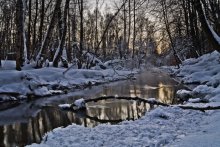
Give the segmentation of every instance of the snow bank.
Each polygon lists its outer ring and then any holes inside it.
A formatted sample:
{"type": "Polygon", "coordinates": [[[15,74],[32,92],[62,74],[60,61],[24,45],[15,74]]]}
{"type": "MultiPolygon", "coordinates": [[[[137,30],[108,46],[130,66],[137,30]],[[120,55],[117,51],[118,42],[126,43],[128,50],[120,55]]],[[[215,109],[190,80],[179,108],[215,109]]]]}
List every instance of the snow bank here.
{"type": "Polygon", "coordinates": [[[78,107],[78,109],[81,108],[85,108],[85,101],[82,97],[81,99],[79,99],[75,101],[74,100],[74,105],[78,107]]]}
{"type": "Polygon", "coordinates": [[[60,104],[59,107],[65,109],[67,109],[71,107],[71,104],[60,104]]]}
{"type": "MultiPolygon", "coordinates": [[[[183,62],[183,64],[180,69],[176,71],[177,76],[182,77],[183,82],[187,84],[194,83],[199,83],[203,84],[208,82],[211,81],[219,81],[220,62],[220,53],[216,51],[215,51],[210,54],[206,54],[196,59],[189,59],[183,62]]],[[[212,84],[214,83],[210,83],[208,84],[212,84]]]]}
{"type": "Polygon", "coordinates": [[[180,77],[182,78],[182,82],[188,84],[192,83],[196,83],[199,85],[192,89],[191,95],[196,96],[204,96],[207,98],[212,98],[212,101],[214,101],[217,99],[213,99],[216,95],[220,93],[220,53],[216,51],[213,52],[209,54],[206,54],[196,59],[195,58],[189,59],[183,62],[183,64],[180,69],[176,70],[175,69],[175,74],[180,77]]]}
{"type": "MultiPolygon", "coordinates": [[[[31,146],[37,147],[38,146],[47,147],[52,146],[56,147],[63,146],[107,146],[111,147],[116,146],[179,146],[187,147],[196,146],[207,146],[218,147],[220,143],[219,139],[220,133],[220,110],[215,110],[203,112],[191,110],[184,110],[176,106],[171,107],[159,107],[149,112],[139,120],[133,121],[126,121],[116,125],[100,125],[94,128],[86,128],[82,126],[72,125],[65,128],[58,128],[48,133],[40,144],[32,144],[31,146]]],[[[210,54],[207,54],[197,59],[189,59],[183,62],[183,64],[179,70],[175,70],[175,74],[182,78],[183,83],[195,83],[200,84],[191,91],[179,91],[179,95],[190,94],[195,95],[202,95],[208,100],[207,103],[200,103],[203,97],[195,99],[190,99],[186,105],[196,107],[205,107],[209,106],[211,107],[220,106],[220,86],[219,82],[220,76],[219,77],[220,69],[220,54],[216,51],[210,54]]]]}
{"type": "MultiPolygon", "coordinates": [[[[11,70],[2,70],[0,73],[0,93],[9,93],[7,94],[15,93],[21,95],[27,95],[44,96],[61,93],[65,90],[71,89],[77,87],[82,87],[91,86],[97,84],[109,82],[118,80],[127,79],[131,75],[139,71],[132,71],[134,72],[124,70],[116,71],[112,69],[102,70],[97,70],[75,69],[71,69],[63,75],[63,72],[67,69],[49,67],[48,68],[34,69],[30,69],[21,71],[11,70]]],[[[0,99],[0,101],[10,100],[5,97],[0,99]]]]}
{"type": "Polygon", "coordinates": [[[200,121],[204,114],[200,112],[195,111],[183,110],[179,108],[168,108],[160,107],[146,114],[143,118],[135,121],[127,121],[117,125],[100,125],[94,128],[87,128],[80,126],[76,125],[72,125],[65,128],[58,128],[47,134],[41,144],[32,144],[31,146],[35,147],[39,146],[43,147],[47,147],[51,146],[55,147],[66,146],[72,147],[83,146],[106,146],[110,147],[121,146],[163,146],[168,143],[172,143],[176,139],[181,138],[185,136],[190,132],[194,132],[198,130],[194,126],[200,121]]]}

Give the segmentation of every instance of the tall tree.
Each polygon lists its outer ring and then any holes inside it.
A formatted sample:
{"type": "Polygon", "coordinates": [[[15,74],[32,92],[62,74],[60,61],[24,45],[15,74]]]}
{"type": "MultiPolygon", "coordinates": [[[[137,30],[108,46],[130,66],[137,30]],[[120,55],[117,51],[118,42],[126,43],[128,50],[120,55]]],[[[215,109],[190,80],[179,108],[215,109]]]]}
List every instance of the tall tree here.
{"type": "Polygon", "coordinates": [[[220,37],[218,35],[211,26],[206,16],[201,3],[200,0],[195,0],[195,6],[199,16],[199,19],[201,23],[202,27],[204,31],[207,36],[208,39],[212,45],[213,45],[214,49],[218,50],[220,53],[220,37]]]}
{"type": "Polygon", "coordinates": [[[166,0],[161,0],[161,4],[162,8],[163,18],[166,30],[167,33],[170,41],[171,47],[172,48],[174,57],[176,61],[176,65],[177,63],[179,68],[179,64],[181,63],[181,60],[179,58],[175,49],[175,46],[172,36],[170,29],[168,17],[167,10],[168,12],[166,0]]]}
{"type": "Polygon", "coordinates": [[[56,19],[58,14],[57,14],[62,1],[63,0],[56,0],[56,2],[52,16],[51,20],[50,21],[49,28],[48,26],[47,32],[44,38],[44,42],[43,40],[40,50],[37,55],[36,60],[36,64],[37,62],[36,68],[39,68],[43,66],[43,62],[46,60],[47,46],[48,48],[49,39],[54,28],[57,21],[57,19],[56,19]],[[43,56],[43,61],[41,61],[41,59],[43,56]]]}
{"type": "Polygon", "coordinates": [[[16,17],[15,21],[16,27],[16,53],[17,51],[16,56],[16,70],[21,70],[22,60],[22,56],[23,40],[23,4],[22,0],[17,0],[16,3],[16,17]]]}
{"type": "Polygon", "coordinates": [[[35,14],[33,22],[33,30],[32,45],[32,49],[31,51],[32,55],[36,46],[36,40],[37,36],[36,38],[37,33],[36,29],[37,31],[37,25],[38,11],[38,0],[35,0],[35,14]]]}
{"type": "Polygon", "coordinates": [[[62,54],[65,42],[66,35],[67,29],[67,21],[66,23],[67,19],[67,13],[69,8],[69,4],[70,0],[66,0],[65,6],[64,9],[63,19],[62,24],[63,28],[62,29],[62,33],[58,48],[57,49],[55,55],[53,59],[53,65],[54,67],[58,67],[58,62],[62,54]]]}
{"type": "Polygon", "coordinates": [[[42,43],[43,33],[44,18],[45,16],[45,0],[41,0],[41,8],[40,13],[41,11],[40,16],[40,22],[39,31],[39,35],[38,39],[39,43],[42,43]]]}
{"type": "Polygon", "coordinates": [[[131,29],[131,0],[128,0],[128,16],[129,14],[128,23],[128,42],[127,40],[128,48],[129,48],[130,43],[131,29]]]}
{"type": "Polygon", "coordinates": [[[27,53],[28,58],[30,55],[31,49],[32,51],[31,37],[32,37],[31,34],[31,29],[32,15],[32,0],[29,0],[28,13],[28,19],[29,17],[28,21],[28,25],[27,38],[27,50],[28,48],[27,53]]]}
{"type": "Polygon", "coordinates": [[[98,10],[99,0],[96,0],[96,4],[95,13],[95,48],[97,46],[98,42],[98,10]]]}
{"type": "Polygon", "coordinates": [[[134,18],[133,23],[133,49],[132,58],[134,58],[135,52],[135,46],[136,32],[136,0],[133,0],[133,20],[134,18]]]}
{"type": "Polygon", "coordinates": [[[79,51],[78,49],[76,55],[78,59],[78,68],[82,68],[82,55],[84,44],[84,14],[83,16],[84,12],[84,8],[83,4],[84,6],[83,2],[85,1],[81,0],[78,0],[78,4],[80,15],[80,36],[79,51]]]}
{"type": "Polygon", "coordinates": [[[82,53],[84,41],[84,14],[83,16],[84,11],[83,0],[80,0],[80,53],[82,53]]]}
{"type": "Polygon", "coordinates": [[[77,15],[77,10],[76,12],[77,8],[77,0],[72,1],[74,2],[73,10],[72,23],[72,34],[73,38],[72,36],[73,42],[77,42],[77,17],[76,19],[77,15]]]}
{"type": "Polygon", "coordinates": [[[24,62],[27,63],[28,63],[28,55],[27,40],[25,28],[25,24],[26,12],[26,6],[27,4],[25,0],[22,0],[23,7],[22,14],[22,21],[21,19],[22,23],[22,28],[23,42],[24,46],[23,44],[24,52],[23,50],[24,56],[24,62]]]}
{"type": "MultiPolygon", "coordinates": [[[[123,17],[124,21],[124,25],[123,28],[124,26],[123,40],[123,48],[124,54],[127,48],[127,17],[126,12],[127,14],[126,9],[126,2],[124,6],[123,17]]],[[[124,2],[126,1],[124,0],[123,0],[124,2]]]]}

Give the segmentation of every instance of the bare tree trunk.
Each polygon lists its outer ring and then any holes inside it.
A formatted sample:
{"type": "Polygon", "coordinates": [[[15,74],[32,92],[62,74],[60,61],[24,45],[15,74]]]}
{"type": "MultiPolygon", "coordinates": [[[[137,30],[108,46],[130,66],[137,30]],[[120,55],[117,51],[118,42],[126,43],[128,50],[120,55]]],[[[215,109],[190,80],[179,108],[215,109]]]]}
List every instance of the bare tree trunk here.
{"type": "Polygon", "coordinates": [[[66,0],[64,11],[63,20],[62,24],[63,22],[62,34],[61,41],[60,39],[59,45],[54,57],[53,61],[53,65],[54,67],[58,67],[58,62],[62,54],[63,49],[65,42],[66,35],[67,29],[67,22],[66,24],[67,18],[67,13],[69,8],[69,4],[70,0],[66,0]]]}
{"type": "Polygon", "coordinates": [[[67,22],[68,30],[68,44],[66,50],[67,54],[67,58],[68,62],[71,62],[72,61],[72,57],[71,54],[72,56],[71,43],[71,28],[70,21],[71,23],[70,18],[70,10],[68,7],[68,13],[67,11],[68,15],[67,13],[68,18],[67,22]]]}
{"type": "Polygon", "coordinates": [[[133,49],[132,58],[134,58],[135,52],[135,44],[136,30],[136,9],[135,11],[136,7],[136,0],[134,0],[133,8],[134,10],[133,9],[134,13],[133,11],[134,14],[133,19],[134,17],[133,30],[133,49]]]}
{"type": "Polygon", "coordinates": [[[33,25],[33,34],[32,47],[31,53],[33,54],[34,52],[34,50],[36,46],[36,29],[38,14],[38,0],[36,0],[35,3],[36,8],[35,9],[35,15],[33,25]]]}
{"type": "Polygon", "coordinates": [[[45,11],[44,13],[45,9],[44,11],[45,7],[45,0],[41,0],[41,8],[40,21],[39,31],[39,35],[38,39],[39,43],[42,43],[43,33],[43,27],[44,21],[45,11]]]}
{"type": "Polygon", "coordinates": [[[179,63],[180,65],[181,61],[179,58],[175,49],[175,47],[172,37],[170,30],[168,19],[167,12],[166,0],[162,0],[161,3],[162,1],[161,6],[162,4],[162,9],[163,13],[164,21],[167,33],[171,44],[171,49],[172,47],[174,57],[176,61],[176,63],[178,66],[179,69],[179,63]]]}
{"type": "Polygon", "coordinates": [[[188,37],[189,35],[189,18],[187,8],[187,4],[186,0],[182,0],[182,1],[181,5],[184,13],[184,19],[186,27],[186,33],[188,37]]]}
{"type": "Polygon", "coordinates": [[[16,70],[21,70],[22,58],[23,40],[23,31],[22,33],[23,27],[22,25],[23,21],[23,4],[22,0],[17,0],[16,3],[16,17],[15,21],[16,27],[16,70]]]}
{"type": "Polygon", "coordinates": [[[77,28],[76,15],[77,11],[76,13],[76,2],[78,1],[74,0],[74,5],[73,9],[74,7],[74,12],[72,20],[72,30],[73,42],[77,42],[77,36],[76,38],[77,34],[77,28]]]}
{"type": "Polygon", "coordinates": [[[58,10],[57,14],[58,24],[59,40],[61,40],[63,31],[63,28],[62,23],[63,25],[62,16],[61,7],[59,7],[58,10]]]}
{"type": "Polygon", "coordinates": [[[24,52],[23,50],[24,55],[24,59],[25,63],[28,63],[28,52],[27,43],[27,39],[25,29],[25,22],[26,8],[26,1],[24,0],[22,0],[23,5],[23,9],[22,13],[23,11],[22,15],[23,14],[22,23],[22,27],[23,41],[23,45],[24,43],[23,48],[24,52]]]}
{"type": "MultiPolygon", "coordinates": [[[[124,17],[124,32],[123,36],[124,34],[123,41],[123,53],[124,55],[127,49],[127,22],[126,9],[126,3],[124,6],[124,15],[123,13],[124,17]]],[[[124,1],[125,3],[125,0],[124,1]]]]}
{"type": "MultiPolygon", "coordinates": [[[[97,46],[98,42],[98,8],[99,0],[96,0],[96,5],[95,18],[95,48],[97,46]]],[[[96,50],[99,50],[97,49],[99,48],[95,49],[96,50]]],[[[96,51],[96,52],[97,52],[98,51],[96,51]]]]}
{"type": "Polygon", "coordinates": [[[84,11],[83,0],[79,1],[81,2],[80,5],[80,52],[82,55],[84,40],[84,27],[83,29],[84,25],[84,21],[83,23],[84,19],[83,21],[84,18],[83,13],[84,11]]]}
{"type": "Polygon", "coordinates": [[[211,27],[207,19],[203,10],[202,5],[200,1],[201,0],[195,0],[195,6],[199,16],[199,19],[201,23],[202,27],[204,31],[207,36],[208,39],[213,46],[213,48],[219,51],[220,53],[220,41],[217,40],[217,36],[218,37],[220,38],[217,34],[211,27]]]}
{"type": "Polygon", "coordinates": [[[30,52],[32,52],[31,37],[31,28],[32,14],[32,10],[31,12],[32,8],[31,10],[32,6],[32,0],[29,0],[28,13],[28,17],[29,17],[28,21],[28,25],[27,40],[27,50],[28,48],[27,55],[29,59],[30,57],[30,52]]]}
{"type": "Polygon", "coordinates": [[[129,0],[128,5],[129,5],[128,8],[129,6],[129,11],[128,16],[129,14],[129,19],[128,22],[129,20],[128,25],[128,39],[127,44],[128,42],[128,49],[130,45],[131,28],[131,0],[129,0]]]}
{"type": "MultiPolygon", "coordinates": [[[[42,43],[41,48],[36,58],[36,62],[37,62],[36,68],[40,68],[44,65],[43,64],[41,60],[40,62],[42,55],[46,56],[47,48],[50,37],[53,30],[57,21],[56,20],[57,15],[59,7],[60,7],[62,0],[56,0],[55,8],[54,9],[50,23],[46,34],[44,38],[44,41],[42,43]]],[[[45,61],[45,56],[43,60],[45,61]]]]}
{"type": "Polygon", "coordinates": [[[83,13],[84,9],[83,4],[83,0],[78,0],[79,7],[80,13],[80,44],[79,51],[77,51],[76,55],[78,59],[78,67],[79,69],[82,68],[82,56],[84,41],[84,30],[83,26],[84,28],[83,16],[84,18],[83,13]]]}
{"type": "Polygon", "coordinates": [[[199,47],[199,42],[198,44],[199,40],[197,35],[196,37],[196,33],[195,28],[197,26],[193,26],[195,25],[194,21],[197,21],[195,17],[196,17],[196,15],[193,6],[194,8],[192,1],[193,0],[187,0],[188,6],[188,12],[190,17],[189,18],[189,24],[191,39],[192,37],[193,48],[191,52],[192,55],[190,56],[194,57],[198,57],[197,52],[196,54],[196,49],[200,48],[199,47]]]}

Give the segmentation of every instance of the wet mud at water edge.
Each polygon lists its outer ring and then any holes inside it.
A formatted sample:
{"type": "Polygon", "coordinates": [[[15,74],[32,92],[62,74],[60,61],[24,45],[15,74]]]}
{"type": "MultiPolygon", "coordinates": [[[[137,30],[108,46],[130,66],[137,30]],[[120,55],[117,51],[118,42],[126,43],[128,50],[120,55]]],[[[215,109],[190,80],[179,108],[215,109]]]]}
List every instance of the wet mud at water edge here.
{"type": "Polygon", "coordinates": [[[147,71],[137,75],[137,80],[131,80],[121,81],[103,85],[96,86],[80,91],[65,95],[55,96],[47,98],[43,98],[28,102],[24,102],[20,104],[15,104],[11,107],[0,109],[0,147],[9,146],[23,146],[35,142],[39,143],[46,132],[48,132],[58,127],[64,127],[73,123],[87,127],[94,127],[102,123],[116,124],[124,120],[136,120],[145,114],[145,112],[151,109],[148,104],[140,103],[135,101],[117,100],[106,100],[95,102],[89,102],[86,110],[77,112],[61,110],[57,105],[67,103],[71,103],[80,98],[92,98],[102,96],[116,95],[133,97],[136,96],[148,99],[149,98],[155,98],[164,103],[170,104],[175,103],[175,94],[177,89],[184,88],[167,75],[159,71],[147,71]]]}

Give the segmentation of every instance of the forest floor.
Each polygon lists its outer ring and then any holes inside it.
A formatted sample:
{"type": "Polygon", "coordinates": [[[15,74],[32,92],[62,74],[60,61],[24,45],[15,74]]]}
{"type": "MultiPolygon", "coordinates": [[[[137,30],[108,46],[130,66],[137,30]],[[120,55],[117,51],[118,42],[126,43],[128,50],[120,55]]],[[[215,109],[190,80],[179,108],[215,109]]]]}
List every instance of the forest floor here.
{"type": "Polygon", "coordinates": [[[209,54],[204,55],[196,59],[189,59],[183,62],[179,70],[172,67],[164,67],[161,69],[168,71],[176,77],[181,83],[194,85],[191,91],[183,90],[178,91],[179,98],[185,100],[184,104],[165,107],[161,106],[147,113],[141,119],[134,121],[125,121],[116,125],[110,125],[106,124],[100,125],[94,128],[87,128],[73,124],[65,128],[57,128],[47,134],[40,144],[33,144],[30,146],[43,146],[47,147],[52,146],[56,147],[65,146],[122,146],[175,146],[192,147],[208,146],[217,147],[220,143],[220,109],[219,111],[220,103],[220,54],[216,51],[209,54]],[[196,109],[200,110],[183,109],[183,107],[196,109]],[[215,109],[217,110],[210,110],[215,109]]]}

